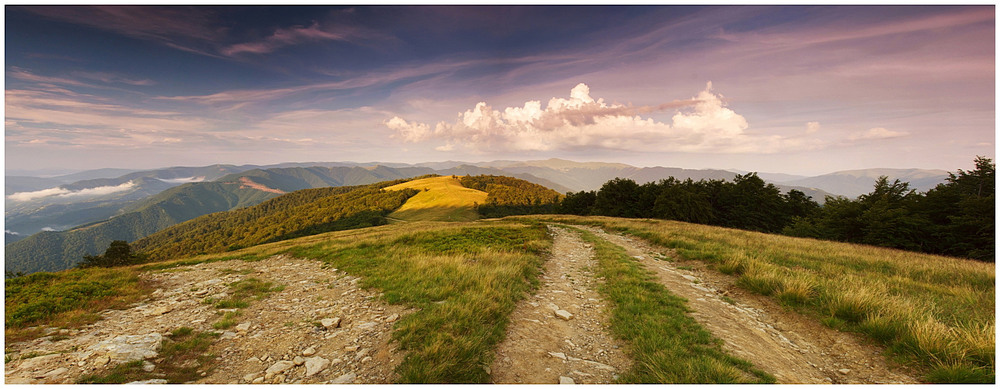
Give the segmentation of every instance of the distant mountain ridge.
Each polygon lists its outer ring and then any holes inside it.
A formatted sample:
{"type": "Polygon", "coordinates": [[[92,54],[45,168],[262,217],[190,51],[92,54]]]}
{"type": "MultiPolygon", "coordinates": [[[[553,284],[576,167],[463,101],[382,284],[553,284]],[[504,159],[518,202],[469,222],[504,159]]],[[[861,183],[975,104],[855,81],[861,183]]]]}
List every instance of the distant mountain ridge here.
{"type": "MultiPolygon", "coordinates": [[[[341,162],[297,162],[263,166],[219,164],[199,167],[174,167],[144,171],[117,169],[102,169],[49,178],[9,176],[6,191],[6,269],[16,271],[33,271],[70,266],[84,254],[101,252],[111,240],[133,241],[175,224],[206,214],[254,205],[283,193],[312,188],[362,185],[429,174],[456,175],[494,175],[514,177],[553,189],[559,193],[596,190],[613,178],[627,178],[642,184],[672,177],[682,180],[731,180],[739,171],[715,169],[690,169],[666,167],[637,167],[621,163],[577,162],[553,158],[547,160],[474,162],[446,161],[415,164],[396,164],[341,162]],[[47,191],[27,201],[14,201],[10,196],[14,192],[47,191]],[[48,231],[32,235],[36,231],[55,228],[69,231],[48,231]],[[117,178],[104,176],[127,172],[117,178]],[[83,179],[67,183],[62,181],[77,178],[83,179]]],[[[877,177],[883,175],[911,183],[911,188],[925,191],[944,181],[949,174],[942,170],[912,169],[865,169],[839,172],[805,178],[777,173],[758,173],[762,178],[776,184],[782,191],[799,190],[821,203],[827,195],[857,196],[871,191],[877,177]]]]}
{"type": "Polygon", "coordinates": [[[925,192],[946,181],[949,176],[948,172],[943,170],[913,169],[892,169],[883,168],[879,169],[866,169],[841,171],[814,177],[805,178],[783,182],[783,184],[807,187],[812,187],[852,198],[871,192],[875,183],[880,176],[885,176],[892,180],[898,179],[903,182],[908,182],[911,189],[915,189],[920,192],[925,192]]]}

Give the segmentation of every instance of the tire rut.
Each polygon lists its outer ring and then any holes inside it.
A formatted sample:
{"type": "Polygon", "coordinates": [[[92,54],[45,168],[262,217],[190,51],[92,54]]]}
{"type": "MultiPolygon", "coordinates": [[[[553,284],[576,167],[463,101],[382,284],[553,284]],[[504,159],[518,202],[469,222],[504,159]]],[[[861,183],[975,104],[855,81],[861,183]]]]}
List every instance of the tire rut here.
{"type": "Polygon", "coordinates": [[[815,320],[785,309],[769,299],[739,291],[734,286],[735,278],[713,272],[696,270],[700,263],[693,261],[682,270],[675,263],[655,258],[665,258],[672,251],[653,247],[641,240],[608,233],[597,228],[580,226],[602,238],[623,248],[656,276],[671,292],[687,299],[694,319],[724,342],[723,348],[733,355],[751,362],[758,368],[775,376],[778,383],[834,384],[861,383],[918,383],[918,380],[903,372],[891,369],[882,353],[882,349],[855,335],[834,330],[822,325],[815,320]]]}
{"type": "Polygon", "coordinates": [[[608,331],[606,305],[595,290],[600,281],[594,278],[593,269],[597,266],[592,247],[581,240],[579,234],[563,228],[548,226],[554,238],[551,254],[540,277],[542,284],[533,296],[519,302],[512,316],[505,340],[498,345],[495,359],[491,367],[493,383],[533,383],[540,384],[573,383],[601,384],[614,382],[618,374],[628,369],[631,361],[624,351],[624,343],[612,337],[608,331]],[[565,313],[572,315],[568,320],[557,316],[565,313]]]}

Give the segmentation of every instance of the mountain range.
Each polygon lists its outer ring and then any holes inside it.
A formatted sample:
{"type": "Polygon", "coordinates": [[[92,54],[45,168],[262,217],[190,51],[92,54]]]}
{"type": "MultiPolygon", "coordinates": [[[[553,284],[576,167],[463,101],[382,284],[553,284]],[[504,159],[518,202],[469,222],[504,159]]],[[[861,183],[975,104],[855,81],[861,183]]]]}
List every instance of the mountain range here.
{"type": "MultiPolygon", "coordinates": [[[[6,271],[57,270],[70,267],[86,254],[97,254],[113,240],[134,241],[185,221],[207,214],[252,206],[287,193],[304,189],[364,185],[431,174],[450,175],[500,175],[514,177],[564,193],[595,190],[613,178],[627,178],[642,184],[671,177],[698,180],[729,180],[743,172],[731,170],[658,167],[637,167],[620,163],[576,162],[558,159],[534,161],[498,161],[473,163],[453,161],[406,164],[395,163],[307,162],[270,165],[215,165],[199,167],[175,167],[151,170],[101,169],[53,177],[7,176],[5,224],[6,271]]],[[[939,170],[902,169],[870,169],[839,172],[813,177],[766,173],[758,174],[784,191],[798,189],[822,204],[826,196],[841,195],[852,197],[869,192],[880,175],[909,182],[912,188],[924,191],[945,180],[947,172],[939,170]]]]}

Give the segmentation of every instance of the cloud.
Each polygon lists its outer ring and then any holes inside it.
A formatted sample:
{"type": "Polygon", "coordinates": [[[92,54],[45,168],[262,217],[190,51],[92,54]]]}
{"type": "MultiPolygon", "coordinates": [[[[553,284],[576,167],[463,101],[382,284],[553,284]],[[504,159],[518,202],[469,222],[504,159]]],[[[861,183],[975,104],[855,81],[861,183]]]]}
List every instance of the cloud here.
{"type": "Polygon", "coordinates": [[[57,188],[52,188],[29,192],[18,192],[7,196],[7,199],[20,202],[29,201],[40,198],[64,194],[71,192],[65,188],[55,187],[57,188]]]}
{"type": "Polygon", "coordinates": [[[181,183],[202,182],[207,178],[204,176],[193,176],[191,177],[176,178],[168,179],[162,178],[158,178],[158,180],[169,183],[181,183]]]}
{"type": "Polygon", "coordinates": [[[74,72],[73,74],[77,76],[110,84],[114,84],[118,83],[136,86],[148,86],[155,85],[157,82],[147,79],[138,79],[119,74],[103,72],[74,72]]]}
{"type": "Polygon", "coordinates": [[[114,186],[105,186],[83,189],[77,191],[73,191],[60,187],[46,189],[30,192],[19,192],[7,196],[7,199],[20,202],[29,201],[41,198],[56,196],[65,198],[70,197],[86,197],[101,196],[126,191],[133,189],[137,184],[133,181],[114,186]]]}
{"type": "Polygon", "coordinates": [[[279,28],[271,35],[260,41],[236,44],[225,48],[220,51],[227,56],[232,56],[243,53],[260,54],[266,54],[283,47],[310,41],[335,40],[340,41],[350,41],[358,36],[352,30],[348,29],[338,32],[332,32],[326,31],[320,28],[319,24],[314,22],[310,27],[294,26],[290,28],[279,28]]]}
{"type": "Polygon", "coordinates": [[[170,6],[71,6],[30,6],[18,8],[50,18],[100,29],[140,39],[152,41],[177,49],[208,56],[220,57],[213,53],[215,45],[226,37],[227,30],[222,25],[215,11],[208,7],[170,6]]]}
{"type": "Polygon", "coordinates": [[[806,132],[807,134],[811,134],[815,133],[819,131],[821,127],[819,122],[812,121],[814,122],[808,122],[806,125],[806,132]]]}
{"type": "Polygon", "coordinates": [[[850,140],[875,140],[896,138],[905,136],[910,134],[907,132],[893,131],[880,127],[872,128],[866,131],[863,131],[852,134],[847,138],[850,140]]]}
{"type": "Polygon", "coordinates": [[[419,142],[429,139],[433,134],[429,125],[421,123],[410,123],[399,117],[396,116],[384,122],[385,125],[392,130],[398,133],[392,137],[409,142],[419,142]]]}
{"type": "Polygon", "coordinates": [[[655,151],[769,153],[791,148],[808,146],[809,142],[765,135],[752,135],[747,132],[749,125],[745,118],[726,106],[721,95],[714,93],[710,81],[704,89],[693,98],[649,106],[634,106],[614,103],[609,105],[602,99],[593,99],[588,86],[582,83],[571,89],[569,98],[551,98],[543,109],[541,101],[527,101],[523,106],[496,109],[483,102],[460,114],[454,123],[440,122],[431,130],[428,124],[407,121],[397,116],[385,121],[384,125],[395,132],[395,138],[408,142],[443,140],[446,145],[437,147],[438,151],[448,151],[460,146],[476,151],[541,151],[583,149],[602,149],[640,151],[655,151]],[[669,123],[643,117],[639,114],[652,113],[678,109],[669,123]]]}

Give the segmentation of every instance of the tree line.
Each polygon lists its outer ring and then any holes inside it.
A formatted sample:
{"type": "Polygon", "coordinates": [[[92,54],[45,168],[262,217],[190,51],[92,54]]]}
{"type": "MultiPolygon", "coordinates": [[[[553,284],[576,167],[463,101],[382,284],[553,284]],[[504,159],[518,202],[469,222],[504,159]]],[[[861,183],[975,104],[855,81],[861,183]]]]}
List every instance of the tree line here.
{"type": "Polygon", "coordinates": [[[476,210],[482,218],[492,218],[513,215],[540,214],[548,214],[555,213],[563,196],[557,192],[544,186],[512,177],[489,175],[481,175],[475,176],[467,175],[460,178],[460,183],[465,187],[482,191],[488,194],[484,204],[476,204],[476,210]]]}
{"type": "Polygon", "coordinates": [[[738,175],[732,181],[718,180],[682,181],[672,178],[640,185],[629,179],[617,178],[609,181],[596,191],[569,192],[556,209],[565,214],[664,219],[795,236],[873,245],[988,261],[995,261],[995,164],[988,158],[976,157],[976,170],[951,172],[946,181],[926,193],[920,193],[910,188],[908,183],[880,177],[871,192],[853,199],[829,195],[822,207],[801,191],[793,190],[784,195],[772,184],[766,183],[754,173],[738,175]]]}

